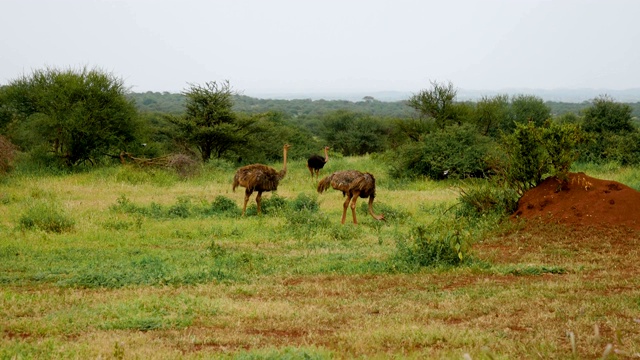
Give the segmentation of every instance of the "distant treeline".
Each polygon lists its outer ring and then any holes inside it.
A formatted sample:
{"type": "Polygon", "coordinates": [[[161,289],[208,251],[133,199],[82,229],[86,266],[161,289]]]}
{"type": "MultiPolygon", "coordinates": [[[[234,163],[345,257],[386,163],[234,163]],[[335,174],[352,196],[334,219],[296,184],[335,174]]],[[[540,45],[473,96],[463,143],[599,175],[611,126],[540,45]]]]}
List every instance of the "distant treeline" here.
{"type": "MultiPolygon", "coordinates": [[[[414,109],[406,105],[406,101],[379,101],[372,97],[365,97],[360,101],[295,99],[291,100],[275,99],[260,99],[242,95],[234,95],[234,111],[245,113],[262,113],[271,111],[283,113],[293,118],[299,118],[303,119],[312,117],[323,116],[337,110],[345,110],[378,117],[401,118],[412,118],[418,115],[414,109]]],[[[147,92],[143,93],[131,93],[127,96],[134,100],[139,112],[157,112],[173,114],[180,114],[184,112],[185,98],[183,94],[164,92],[147,92]]],[[[547,101],[544,103],[550,108],[552,115],[557,116],[569,113],[579,114],[591,105],[591,102],[574,103],[547,101]]],[[[626,103],[631,107],[633,116],[640,120],[640,102],[626,103]]]]}

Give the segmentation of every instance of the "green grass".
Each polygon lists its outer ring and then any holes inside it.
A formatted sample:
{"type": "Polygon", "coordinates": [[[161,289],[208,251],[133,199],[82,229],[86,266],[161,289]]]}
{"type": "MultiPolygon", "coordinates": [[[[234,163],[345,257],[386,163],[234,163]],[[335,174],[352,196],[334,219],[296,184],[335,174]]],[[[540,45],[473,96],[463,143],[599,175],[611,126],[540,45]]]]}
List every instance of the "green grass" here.
{"type": "MultiPolygon", "coordinates": [[[[289,162],[289,171],[277,192],[263,195],[263,215],[258,217],[253,196],[245,217],[240,216],[244,191],[231,192],[234,165],[218,161],[202,166],[198,176],[185,180],[168,171],[138,169],[130,166],[103,168],[70,174],[51,175],[15,172],[0,184],[0,358],[160,358],[317,359],[362,357],[377,358],[460,358],[467,352],[474,358],[598,358],[609,342],[632,355],[640,350],[631,340],[640,333],[634,320],[640,311],[639,279],[621,274],[640,258],[637,245],[616,254],[616,236],[595,234],[591,247],[577,249],[570,235],[557,228],[535,233],[520,232],[518,225],[489,217],[474,219],[456,218],[456,204],[462,182],[400,181],[389,179],[382,163],[371,157],[333,158],[320,177],[346,168],[373,172],[378,183],[375,212],[385,214],[387,222],[376,222],[366,213],[366,199],[358,200],[358,225],[340,223],[344,198],[337,190],[318,195],[302,161],[289,162]],[[564,336],[568,330],[577,335],[577,357],[564,336]],[[462,257],[449,257],[449,244],[462,253],[462,257]]],[[[603,174],[622,182],[640,177],[637,169],[584,168],[591,177],[603,174]]]]}

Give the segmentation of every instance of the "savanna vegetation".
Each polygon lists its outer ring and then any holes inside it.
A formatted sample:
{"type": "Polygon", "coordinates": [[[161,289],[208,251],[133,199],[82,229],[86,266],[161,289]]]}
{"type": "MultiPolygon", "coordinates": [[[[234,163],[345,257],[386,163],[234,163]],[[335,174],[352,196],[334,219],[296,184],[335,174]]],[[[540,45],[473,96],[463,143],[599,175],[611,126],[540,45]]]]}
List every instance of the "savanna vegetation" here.
{"type": "Polygon", "coordinates": [[[550,175],[561,179],[570,171],[583,171],[640,189],[640,141],[634,107],[604,95],[571,111],[557,112],[539,98],[527,95],[485,97],[476,102],[458,102],[453,84],[434,82],[405,101],[387,104],[368,97],[359,102],[256,100],[236,94],[228,82],[191,83],[182,94],[129,94],[120,78],[97,69],[43,69],[0,87],[0,357],[5,358],[226,358],[255,359],[296,358],[626,358],[640,355],[640,294],[638,238],[633,230],[619,228],[578,230],[555,225],[533,225],[510,218],[520,196],[550,175]],[[340,224],[344,199],[337,190],[319,195],[306,167],[306,157],[328,145],[331,157],[320,176],[344,169],[366,170],[376,176],[376,212],[384,214],[386,222],[368,217],[366,201],[358,201],[359,225],[340,224]],[[230,191],[235,169],[258,161],[280,170],[284,143],[290,144],[288,171],[277,191],[264,196],[259,216],[254,202],[240,217],[243,192],[230,191]]]}

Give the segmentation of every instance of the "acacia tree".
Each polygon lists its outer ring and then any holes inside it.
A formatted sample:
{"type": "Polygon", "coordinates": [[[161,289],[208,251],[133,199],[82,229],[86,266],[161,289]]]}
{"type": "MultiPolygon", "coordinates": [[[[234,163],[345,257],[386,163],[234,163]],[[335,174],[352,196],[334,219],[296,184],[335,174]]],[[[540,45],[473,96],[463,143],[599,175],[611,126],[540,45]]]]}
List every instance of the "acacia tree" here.
{"type": "Polygon", "coordinates": [[[481,134],[487,136],[498,137],[500,131],[505,129],[508,120],[509,104],[508,95],[497,95],[493,97],[483,97],[476,105],[475,111],[473,113],[473,118],[481,134]]]}
{"type": "Polygon", "coordinates": [[[640,163],[640,144],[638,140],[640,133],[633,123],[632,109],[628,104],[618,103],[608,96],[604,95],[593,100],[592,105],[583,111],[583,130],[591,136],[592,141],[584,145],[581,155],[582,160],[599,162],[612,161],[617,161],[624,165],[640,163]]]}
{"type": "MultiPolygon", "coordinates": [[[[524,124],[531,122],[540,128],[547,120],[551,118],[551,111],[541,98],[533,95],[527,95],[521,94],[513,97],[511,103],[511,114],[514,123],[524,124]]],[[[512,123],[508,124],[510,129],[513,130],[516,124],[512,123]]]]}
{"type": "Polygon", "coordinates": [[[583,111],[584,119],[584,130],[588,132],[601,133],[605,132],[616,133],[624,133],[634,131],[635,129],[632,122],[632,109],[628,104],[618,103],[608,96],[602,95],[592,100],[592,105],[583,111]]]}
{"type": "Polygon", "coordinates": [[[49,68],[42,70],[36,70],[30,76],[25,75],[13,81],[3,89],[2,103],[3,113],[10,114],[11,122],[8,126],[17,144],[27,151],[39,148],[46,148],[64,161],[68,165],[74,165],[106,155],[117,154],[135,142],[140,127],[135,106],[125,97],[126,89],[122,79],[96,69],[62,70],[49,68]]]}
{"type": "Polygon", "coordinates": [[[238,117],[233,111],[233,92],[228,81],[219,83],[212,81],[203,85],[193,84],[183,93],[186,98],[186,110],[184,116],[171,118],[171,122],[176,125],[181,136],[186,143],[196,147],[200,153],[204,163],[214,155],[218,158],[239,145],[247,143],[249,130],[255,119],[238,117]]]}
{"type": "Polygon", "coordinates": [[[408,99],[408,105],[418,111],[422,117],[433,119],[436,125],[440,129],[444,129],[447,124],[460,122],[460,112],[455,102],[457,91],[451,82],[443,85],[431,80],[432,89],[422,90],[408,99]]]}

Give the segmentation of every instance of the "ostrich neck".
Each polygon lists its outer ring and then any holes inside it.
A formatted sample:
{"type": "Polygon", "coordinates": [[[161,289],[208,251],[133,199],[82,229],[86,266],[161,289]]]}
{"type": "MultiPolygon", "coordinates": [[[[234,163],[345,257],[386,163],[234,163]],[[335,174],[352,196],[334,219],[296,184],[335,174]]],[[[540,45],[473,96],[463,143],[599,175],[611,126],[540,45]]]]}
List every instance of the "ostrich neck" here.
{"type": "Polygon", "coordinates": [[[283,153],[283,168],[280,172],[280,178],[282,178],[286,175],[287,169],[287,150],[288,149],[284,148],[283,153]]]}
{"type": "Polygon", "coordinates": [[[325,155],[325,159],[324,161],[325,163],[328,162],[329,158],[328,157],[328,152],[327,148],[324,149],[325,155]]]}

